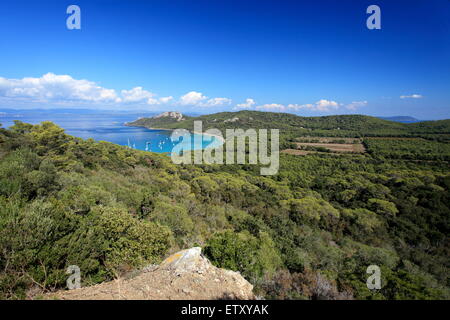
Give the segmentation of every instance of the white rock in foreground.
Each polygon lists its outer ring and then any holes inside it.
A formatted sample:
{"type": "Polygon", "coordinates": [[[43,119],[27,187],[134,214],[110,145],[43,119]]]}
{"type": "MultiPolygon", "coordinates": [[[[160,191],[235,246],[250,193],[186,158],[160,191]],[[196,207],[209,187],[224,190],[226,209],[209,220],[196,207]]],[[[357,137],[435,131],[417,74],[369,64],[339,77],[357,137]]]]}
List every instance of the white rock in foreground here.
{"type": "Polygon", "coordinates": [[[138,275],[128,279],[122,278],[92,286],[68,291],[64,290],[46,295],[51,298],[74,300],[105,300],[128,299],[161,300],[176,300],[187,299],[194,300],[217,299],[240,299],[244,300],[255,299],[253,292],[253,286],[237,272],[218,268],[212,265],[208,259],[201,255],[201,247],[195,247],[190,249],[182,250],[168,257],[159,266],[153,265],[144,268],[138,275]]]}
{"type": "Polygon", "coordinates": [[[173,271],[179,274],[187,272],[196,272],[200,273],[205,272],[212,267],[212,266],[208,259],[207,259],[201,255],[201,247],[195,247],[180,251],[170,256],[163,261],[159,267],[159,269],[164,270],[168,270],[173,271]]]}

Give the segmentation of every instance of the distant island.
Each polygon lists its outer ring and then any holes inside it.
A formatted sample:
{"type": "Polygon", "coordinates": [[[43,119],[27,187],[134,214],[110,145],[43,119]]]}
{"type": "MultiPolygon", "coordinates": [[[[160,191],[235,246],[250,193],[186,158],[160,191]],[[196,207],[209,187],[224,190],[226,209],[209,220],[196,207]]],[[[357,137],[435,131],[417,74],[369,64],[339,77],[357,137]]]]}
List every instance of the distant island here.
{"type": "Polygon", "coordinates": [[[180,113],[175,111],[170,111],[168,112],[164,112],[149,118],[146,117],[142,117],[134,121],[125,123],[126,126],[130,126],[145,127],[151,129],[171,129],[170,126],[175,123],[191,118],[180,113]]]}
{"type": "Polygon", "coordinates": [[[410,116],[393,116],[391,117],[378,117],[381,119],[397,122],[406,123],[412,123],[419,122],[423,121],[410,116]]]}

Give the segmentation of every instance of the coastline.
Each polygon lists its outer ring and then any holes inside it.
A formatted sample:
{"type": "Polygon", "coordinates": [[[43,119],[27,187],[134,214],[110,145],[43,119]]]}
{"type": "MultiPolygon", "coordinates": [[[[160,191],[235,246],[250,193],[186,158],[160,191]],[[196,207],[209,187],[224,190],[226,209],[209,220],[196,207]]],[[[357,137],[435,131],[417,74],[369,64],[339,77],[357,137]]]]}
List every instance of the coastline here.
{"type": "Polygon", "coordinates": [[[213,134],[203,132],[189,131],[190,132],[195,133],[193,134],[198,134],[207,135],[215,137],[220,141],[223,143],[221,144],[225,143],[225,139],[221,136],[213,134]]]}
{"type": "MultiPolygon", "coordinates": [[[[203,132],[199,132],[191,130],[189,130],[188,129],[189,133],[205,135],[211,136],[216,138],[220,143],[218,146],[214,145],[215,141],[211,141],[210,145],[209,145],[201,149],[205,149],[213,147],[216,148],[220,146],[224,145],[226,140],[221,136],[214,134],[207,133],[203,132]]],[[[133,127],[138,127],[145,128],[151,130],[171,131],[177,130],[178,129],[161,128],[149,127],[143,126],[131,125],[128,123],[124,123],[124,126],[133,127]]]]}

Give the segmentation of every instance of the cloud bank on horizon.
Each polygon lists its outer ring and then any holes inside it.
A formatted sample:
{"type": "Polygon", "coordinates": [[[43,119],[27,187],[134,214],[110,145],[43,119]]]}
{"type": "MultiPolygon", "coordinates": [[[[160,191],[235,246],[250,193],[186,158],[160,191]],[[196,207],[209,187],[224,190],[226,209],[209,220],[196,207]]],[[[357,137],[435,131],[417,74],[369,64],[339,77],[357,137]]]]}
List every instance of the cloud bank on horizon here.
{"type": "Polygon", "coordinates": [[[268,111],[291,112],[298,112],[304,110],[312,111],[317,112],[330,112],[345,109],[353,111],[357,110],[358,108],[366,106],[369,103],[366,101],[354,101],[348,104],[340,103],[330,100],[322,99],[314,103],[304,104],[290,104],[286,105],[273,103],[255,106],[252,106],[256,104],[253,99],[247,99],[246,103],[238,105],[233,110],[246,109],[252,109],[262,111],[268,111]]]}
{"type": "MultiPolygon", "coordinates": [[[[224,97],[217,97],[211,98],[198,91],[190,91],[176,99],[172,96],[159,97],[158,95],[139,86],[128,90],[124,89],[119,91],[103,87],[93,81],[82,79],[75,79],[69,75],[57,75],[50,72],[38,78],[28,77],[20,79],[9,79],[0,77],[0,99],[10,102],[19,101],[28,109],[47,107],[55,108],[60,107],[76,107],[101,109],[106,108],[120,108],[126,110],[140,109],[157,110],[167,110],[175,108],[185,111],[194,108],[205,108],[204,112],[209,108],[219,108],[224,111],[231,110],[251,110],[285,112],[290,112],[294,113],[304,111],[324,113],[343,111],[355,111],[366,106],[369,101],[353,101],[349,103],[341,103],[333,100],[321,99],[314,103],[298,104],[293,103],[287,104],[271,103],[259,104],[252,98],[247,98],[244,102],[233,105],[232,99],[224,97]]],[[[415,99],[422,98],[421,94],[401,95],[400,99],[415,99]]]]}
{"type": "Polygon", "coordinates": [[[160,97],[156,94],[147,90],[140,86],[127,90],[122,90],[118,92],[114,89],[105,88],[92,81],[75,79],[69,75],[57,75],[53,73],[48,73],[39,78],[27,77],[20,79],[9,79],[0,77],[0,98],[16,101],[26,102],[29,108],[37,108],[42,107],[42,104],[50,103],[56,106],[82,105],[84,107],[92,106],[97,108],[102,106],[109,107],[121,107],[131,109],[144,106],[194,106],[198,107],[227,106],[231,105],[232,101],[231,99],[221,97],[209,98],[201,93],[194,91],[189,92],[182,96],[177,100],[172,96],[160,97]]]}

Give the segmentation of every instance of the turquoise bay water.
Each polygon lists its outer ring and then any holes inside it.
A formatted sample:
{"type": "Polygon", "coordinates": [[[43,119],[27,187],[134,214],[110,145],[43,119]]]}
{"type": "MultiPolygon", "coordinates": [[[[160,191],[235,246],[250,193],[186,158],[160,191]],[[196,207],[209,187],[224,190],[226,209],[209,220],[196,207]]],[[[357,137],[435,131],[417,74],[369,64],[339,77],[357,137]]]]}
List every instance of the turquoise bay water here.
{"type": "MultiPolygon", "coordinates": [[[[91,138],[97,141],[105,141],[145,151],[149,151],[161,153],[167,152],[171,152],[173,147],[179,142],[172,142],[170,137],[172,132],[167,130],[153,130],[137,127],[128,127],[123,124],[129,122],[143,116],[151,116],[154,114],[101,114],[97,113],[89,114],[67,113],[35,112],[23,112],[19,111],[15,113],[0,113],[0,122],[4,128],[13,125],[13,120],[18,120],[28,123],[37,124],[43,121],[52,121],[65,129],[66,133],[78,137],[85,139],[91,138]]],[[[203,136],[202,140],[198,139],[200,135],[191,134],[191,150],[209,147],[214,147],[221,144],[221,140],[214,137],[203,136]],[[197,135],[197,139],[193,138],[197,135]]],[[[181,143],[183,143],[184,149],[189,149],[189,141],[186,137],[182,137],[181,143]]]]}

